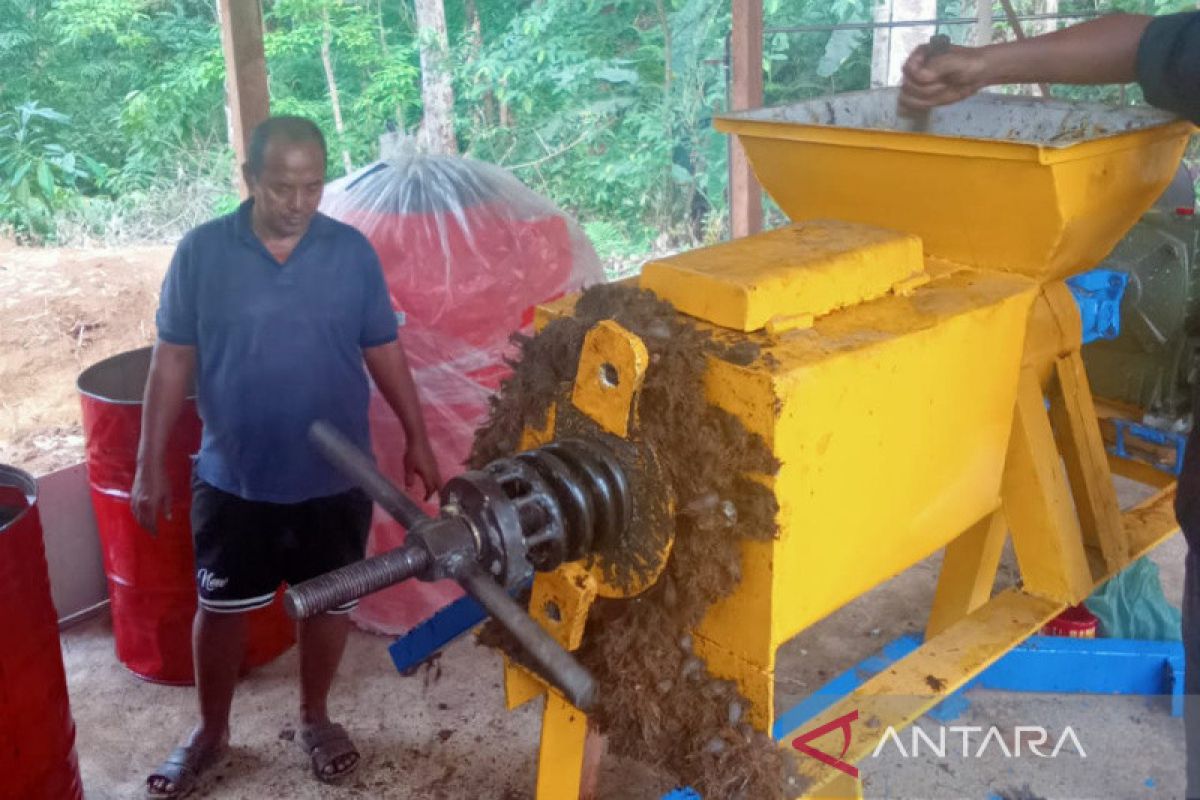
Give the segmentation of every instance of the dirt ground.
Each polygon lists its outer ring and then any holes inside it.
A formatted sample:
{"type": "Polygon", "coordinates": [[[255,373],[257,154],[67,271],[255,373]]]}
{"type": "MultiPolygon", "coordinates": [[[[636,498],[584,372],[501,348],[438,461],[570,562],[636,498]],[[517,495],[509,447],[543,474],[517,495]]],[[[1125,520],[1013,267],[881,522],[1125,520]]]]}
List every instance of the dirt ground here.
{"type": "Polygon", "coordinates": [[[86,250],[23,248],[0,240],[0,461],[39,475],[83,461],[83,441],[75,382],[81,370],[103,358],[153,342],[158,289],[172,253],[172,247],[158,246],[86,250]]]}

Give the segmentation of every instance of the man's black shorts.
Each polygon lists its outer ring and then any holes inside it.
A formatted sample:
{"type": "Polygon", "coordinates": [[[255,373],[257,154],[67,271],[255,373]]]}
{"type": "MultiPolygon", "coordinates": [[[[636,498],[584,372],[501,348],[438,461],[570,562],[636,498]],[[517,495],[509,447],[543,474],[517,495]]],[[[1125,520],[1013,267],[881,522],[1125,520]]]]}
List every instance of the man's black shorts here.
{"type": "MultiPolygon", "coordinates": [[[[372,516],[372,502],[364,492],[355,488],[345,493],[289,504],[248,501],[194,479],[191,517],[196,563],[196,575],[200,605],[209,611],[232,613],[248,611],[269,605],[281,583],[296,584],[362,559],[372,516]]],[[[334,613],[347,613],[357,604],[353,602],[335,609],[334,613]]]]}

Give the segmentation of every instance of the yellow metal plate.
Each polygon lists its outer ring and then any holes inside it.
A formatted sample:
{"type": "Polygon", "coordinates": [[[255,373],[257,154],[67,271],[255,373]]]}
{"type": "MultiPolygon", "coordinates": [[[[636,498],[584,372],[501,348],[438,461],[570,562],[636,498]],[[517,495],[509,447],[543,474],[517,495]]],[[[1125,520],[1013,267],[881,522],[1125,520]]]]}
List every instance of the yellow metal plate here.
{"type": "MultiPolygon", "coordinates": [[[[776,319],[783,321],[804,317],[819,317],[834,310],[883,296],[899,284],[907,290],[924,272],[922,246],[919,237],[869,225],[824,220],[803,223],[646,263],[639,283],[683,312],[720,326],[748,332],[762,329],[776,319]]],[[[785,323],[778,327],[795,327],[785,323]]]]}
{"type": "Polygon", "coordinates": [[[547,689],[547,684],[528,670],[504,656],[504,682],[506,709],[511,711],[546,693],[547,689]]]}
{"type": "Polygon", "coordinates": [[[579,649],[590,609],[597,595],[597,581],[579,561],[561,565],[553,571],[538,574],[534,582],[529,606],[530,614],[560,644],[569,651],[579,649]]]}
{"type": "Polygon", "coordinates": [[[589,330],[582,345],[572,396],[573,405],[588,416],[609,433],[623,438],[628,435],[630,422],[636,411],[636,398],[642,386],[649,361],[647,348],[640,338],[612,320],[602,320],[589,330]]]}

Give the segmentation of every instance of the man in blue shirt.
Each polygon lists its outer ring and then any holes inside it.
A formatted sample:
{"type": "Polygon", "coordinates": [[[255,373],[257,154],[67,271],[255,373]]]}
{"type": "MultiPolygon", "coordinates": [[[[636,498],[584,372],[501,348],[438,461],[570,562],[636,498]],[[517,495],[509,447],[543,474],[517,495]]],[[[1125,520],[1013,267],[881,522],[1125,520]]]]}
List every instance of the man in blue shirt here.
{"type": "MultiPolygon", "coordinates": [[[[929,59],[926,47],[918,48],[905,64],[901,106],[918,111],[960,100],[986,86],[1004,83],[1059,83],[1090,84],[1139,82],[1148,102],[1200,124],[1200,11],[1158,17],[1119,14],[1107,16],[1035,38],[977,48],[958,47],[929,59]]],[[[1176,513],[1188,546],[1183,604],[1183,634],[1185,653],[1185,726],[1187,758],[1187,798],[1200,798],[1200,385],[1193,406],[1193,424],[1177,489],[1176,513]]]]}
{"type": "MultiPolygon", "coordinates": [[[[228,739],[230,709],[245,646],[246,612],[270,604],[281,582],[296,583],[361,559],[373,509],[369,498],[331,467],[309,442],[306,430],[315,419],[328,420],[363,449],[369,449],[367,371],[403,424],[407,436],[406,483],[421,479],[427,497],[441,484],[377,255],[361,232],[317,212],[325,181],[326,147],[320,132],[309,120],[277,116],[254,130],[243,174],[252,196],[234,213],[193,229],[180,242],[163,284],[157,320],[158,337],[146,390],[138,467],[130,501],[138,522],[151,531],[170,504],[163,455],[170,430],[194,384],[204,431],[194,473],[192,515],[199,603],[192,636],[201,722],[147,781],[147,797],[179,797],[193,789],[199,773],[217,759],[228,739]]],[[[327,696],[346,642],[350,605],[299,624],[301,697],[300,737],[319,780],[334,781],[354,770],[360,757],[343,728],[328,719],[327,696]]]]}

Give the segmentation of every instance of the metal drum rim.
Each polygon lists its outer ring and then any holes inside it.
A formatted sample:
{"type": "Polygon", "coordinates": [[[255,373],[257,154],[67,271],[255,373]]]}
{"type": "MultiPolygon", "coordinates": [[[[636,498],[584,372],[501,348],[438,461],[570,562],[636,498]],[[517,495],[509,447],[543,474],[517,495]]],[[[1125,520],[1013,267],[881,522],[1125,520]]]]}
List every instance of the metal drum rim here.
{"type": "MultiPolygon", "coordinates": [[[[85,379],[91,378],[104,369],[112,366],[119,361],[144,352],[153,351],[155,345],[149,345],[117,353],[94,363],[83,370],[76,379],[76,390],[83,396],[108,405],[119,406],[141,406],[145,400],[141,397],[132,400],[116,399],[104,396],[85,387],[85,379]]],[[[194,385],[184,399],[188,401],[194,401],[197,397],[197,392],[194,385]]]]}
{"type": "Polygon", "coordinates": [[[10,465],[0,464],[0,486],[9,486],[19,489],[23,489],[29,503],[12,519],[0,524],[0,535],[14,527],[35,508],[38,498],[38,486],[36,480],[28,472],[10,465]]]}

